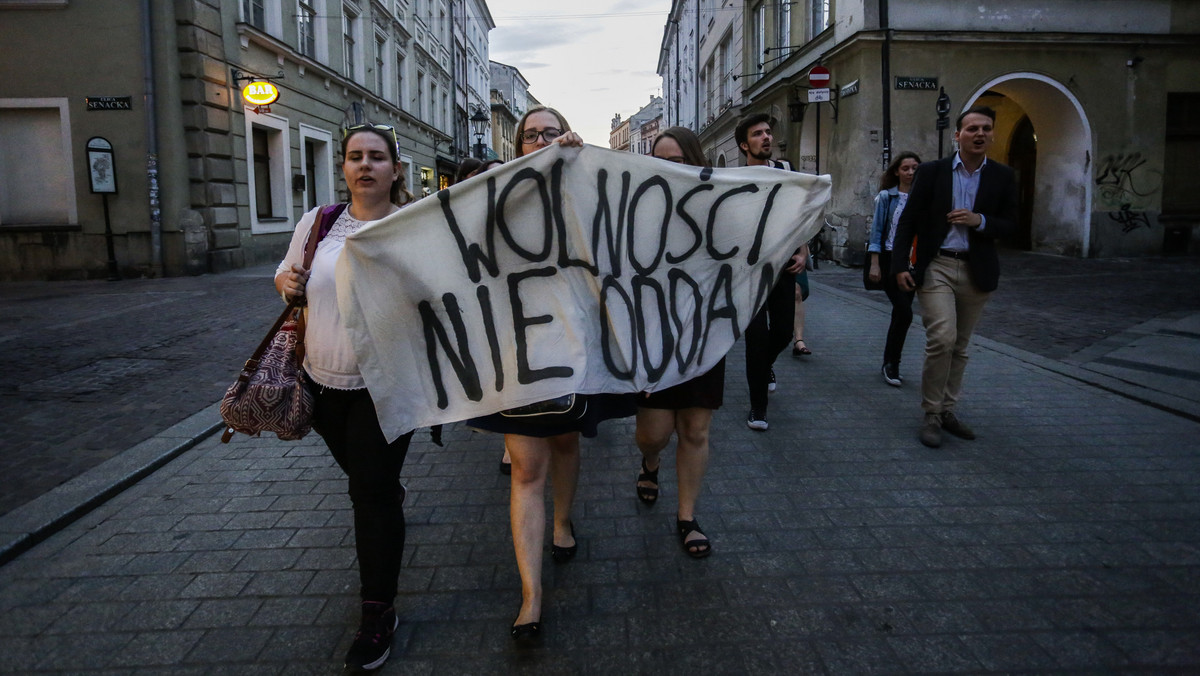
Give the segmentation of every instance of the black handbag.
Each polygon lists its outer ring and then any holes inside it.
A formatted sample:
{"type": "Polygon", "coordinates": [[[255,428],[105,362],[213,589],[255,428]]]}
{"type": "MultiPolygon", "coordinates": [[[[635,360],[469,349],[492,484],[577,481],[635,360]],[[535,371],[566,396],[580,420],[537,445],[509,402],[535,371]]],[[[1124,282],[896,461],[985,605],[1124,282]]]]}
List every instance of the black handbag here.
{"type": "Polygon", "coordinates": [[[574,393],[502,411],[500,415],[507,418],[520,420],[535,424],[545,424],[549,425],[569,423],[581,419],[586,413],[588,402],[588,396],[574,393]]]}

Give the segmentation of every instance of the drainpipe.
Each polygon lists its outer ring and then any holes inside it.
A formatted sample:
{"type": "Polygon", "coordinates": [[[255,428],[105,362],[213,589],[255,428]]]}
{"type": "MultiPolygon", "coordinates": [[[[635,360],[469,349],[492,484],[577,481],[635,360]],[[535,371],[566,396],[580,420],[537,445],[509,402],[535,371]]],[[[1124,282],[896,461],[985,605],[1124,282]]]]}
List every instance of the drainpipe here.
{"type": "Polygon", "coordinates": [[[153,277],[161,277],[163,273],[162,252],[162,217],[159,197],[157,129],[154,69],[153,64],[153,35],[150,0],[141,0],[143,55],[144,77],[144,106],[146,118],[147,152],[147,176],[149,192],[151,251],[151,270],[153,277]]]}
{"type": "Polygon", "coordinates": [[[694,59],[695,61],[693,73],[694,111],[695,128],[699,130],[701,123],[699,117],[699,107],[700,93],[698,89],[698,78],[700,71],[700,57],[698,48],[701,34],[700,31],[701,24],[700,15],[700,4],[698,0],[695,4],[696,8],[695,15],[695,39],[693,43],[694,59]]]}
{"type": "Polygon", "coordinates": [[[888,9],[888,0],[879,0],[880,28],[884,30],[884,40],[881,53],[881,74],[882,138],[882,168],[885,169],[889,166],[891,158],[891,141],[892,137],[890,107],[890,48],[892,36],[892,31],[889,26],[888,9]]]}

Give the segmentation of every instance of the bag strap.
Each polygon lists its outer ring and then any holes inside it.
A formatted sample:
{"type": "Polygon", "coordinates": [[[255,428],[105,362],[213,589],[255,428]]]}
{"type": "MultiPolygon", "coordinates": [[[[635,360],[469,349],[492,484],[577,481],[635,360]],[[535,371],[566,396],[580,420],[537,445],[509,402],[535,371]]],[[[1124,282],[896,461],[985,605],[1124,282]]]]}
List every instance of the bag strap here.
{"type": "Polygon", "coordinates": [[[309,233],[304,252],[303,268],[310,269],[318,243],[325,237],[333,225],[348,206],[347,202],[325,206],[320,211],[309,233]]]}
{"type": "MultiPolygon", "coordinates": [[[[317,217],[306,243],[303,265],[306,269],[310,267],[318,243],[328,232],[341,214],[347,207],[346,203],[323,207],[317,217]]],[[[296,309],[303,303],[302,299],[292,299],[287,305],[245,365],[238,380],[248,380],[253,374],[262,355],[269,346],[274,337],[291,314],[296,309]]]]}

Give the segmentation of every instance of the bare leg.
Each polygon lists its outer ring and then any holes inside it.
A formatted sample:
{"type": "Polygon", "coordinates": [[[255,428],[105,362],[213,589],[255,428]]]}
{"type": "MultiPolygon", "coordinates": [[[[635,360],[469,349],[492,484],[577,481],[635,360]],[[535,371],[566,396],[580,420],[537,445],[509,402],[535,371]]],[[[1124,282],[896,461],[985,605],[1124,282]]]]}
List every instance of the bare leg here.
{"type": "MultiPolygon", "coordinates": [[[[645,467],[650,471],[656,471],[661,463],[661,452],[668,444],[672,434],[675,430],[675,412],[670,410],[638,407],[636,423],[635,441],[642,454],[645,467]]],[[[636,485],[646,488],[658,488],[649,482],[641,481],[636,485]]]]}
{"type": "MultiPolygon", "coordinates": [[[[689,521],[694,519],[694,511],[708,462],[709,454],[709,430],[713,410],[705,408],[689,408],[677,412],[675,416],[678,439],[676,451],[677,476],[679,497],[678,520],[689,521]]],[[[700,534],[694,534],[697,539],[700,534]]]]}
{"type": "Polygon", "coordinates": [[[512,465],[510,500],[510,515],[515,554],[522,585],[522,605],[514,624],[519,625],[540,620],[542,595],[541,574],[545,524],[544,489],[550,463],[550,445],[547,439],[505,434],[505,444],[511,455],[512,465]]]}
{"type": "Polygon", "coordinates": [[[802,297],[802,292],[798,283],[795,287],[794,332],[794,342],[804,342],[805,314],[804,303],[802,297]]]}
{"type": "Polygon", "coordinates": [[[553,544],[562,547],[569,547],[576,544],[572,533],[571,512],[578,481],[580,462],[580,435],[575,432],[546,438],[551,452],[551,468],[554,511],[553,518],[553,544]]]}

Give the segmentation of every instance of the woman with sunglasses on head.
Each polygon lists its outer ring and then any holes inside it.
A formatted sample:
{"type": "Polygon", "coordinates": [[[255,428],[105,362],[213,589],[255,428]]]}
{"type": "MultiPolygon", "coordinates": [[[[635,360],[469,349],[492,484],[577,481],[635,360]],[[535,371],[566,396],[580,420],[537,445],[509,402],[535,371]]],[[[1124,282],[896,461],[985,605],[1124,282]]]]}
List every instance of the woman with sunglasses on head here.
{"type": "MultiPolygon", "coordinates": [[[[659,494],[658,473],[661,451],[667,446],[673,433],[677,435],[676,464],[678,495],[677,532],[684,551],[693,558],[705,558],[712,552],[711,545],[695,518],[694,509],[709,458],[709,432],[713,411],[723,405],[724,363],[724,358],[706,373],[691,380],[658,392],[644,394],[639,397],[635,440],[643,457],[636,487],[637,497],[649,506],[656,502],[659,494]]],[[[691,130],[681,127],[672,127],[660,133],[654,140],[651,153],[654,157],[677,163],[700,167],[712,166],[703,154],[699,140],[691,130]]]]}
{"type": "MultiPolygon", "coordinates": [[[[556,563],[565,563],[575,556],[578,546],[570,514],[577,483],[580,464],[580,436],[596,437],[598,423],[606,419],[634,415],[633,399],[625,395],[590,395],[587,400],[586,411],[580,419],[559,424],[533,423],[496,414],[470,420],[466,424],[477,429],[504,434],[505,447],[511,458],[510,515],[515,554],[522,584],[522,604],[510,630],[511,638],[522,648],[540,640],[542,600],[542,554],[545,537],[545,488],[547,477],[552,475],[553,503],[551,554],[556,563]]],[[[551,107],[535,106],[526,112],[517,125],[516,136],[518,158],[556,143],[570,147],[582,146],[583,140],[571,130],[565,118],[551,107]]]]}
{"type": "Polygon", "coordinates": [[[309,270],[302,266],[306,241],[316,228],[321,207],[306,213],[297,225],[288,251],[277,271],[274,284],[285,298],[303,297],[306,301],[305,357],[303,365],[314,400],[313,428],[325,441],[334,459],[345,473],[354,516],[355,543],[359,567],[361,606],[361,624],[344,661],[350,670],[372,670],[382,666],[390,653],[392,637],[399,622],[393,607],[405,540],[405,524],[402,506],[406,492],[399,478],[412,432],[388,444],[380,428],[371,395],[366,388],[337,306],[335,268],[346,237],[371,223],[392,214],[415,199],[406,189],[394,131],[387,125],[359,125],[346,129],[342,143],[342,169],[351,200],[319,241],[309,270]]]}

